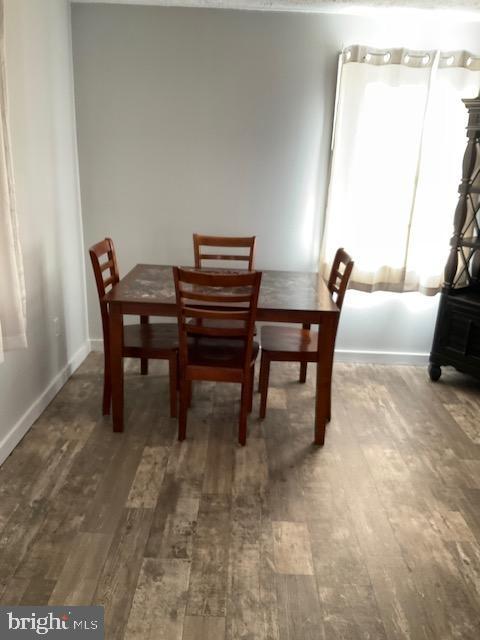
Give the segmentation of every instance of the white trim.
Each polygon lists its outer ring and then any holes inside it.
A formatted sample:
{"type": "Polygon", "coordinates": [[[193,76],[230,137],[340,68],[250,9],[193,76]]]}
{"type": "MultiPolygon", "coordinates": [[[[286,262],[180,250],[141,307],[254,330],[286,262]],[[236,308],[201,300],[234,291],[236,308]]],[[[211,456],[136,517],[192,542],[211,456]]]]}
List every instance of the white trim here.
{"type": "Polygon", "coordinates": [[[429,353],[415,352],[402,352],[346,350],[340,349],[335,351],[335,361],[346,363],[368,363],[377,364],[400,365],[427,365],[429,360],[429,353]]]}
{"type": "MultiPolygon", "coordinates": [[[[396,365],[427,365],[429,360],[429,353],[417,352],[402,352],[380,351],[346,350],[342,349],[335,349],[335,361],[345,363],[366,363],[396,365]]],[[[103,339],[94,339],[90,338],[90,350],[96,352],[103,352],[103,339]]]]}
{"type": "Polygon", "coordinates": [[[117,4],[173,7],[184,8],[223,9],[276,12],[319,13],[327,13],[353,15],[400,15],[418,15],[428,17],[434,10],[441,13],[442,17],[450,20],[455,19],[461,21],[476,21],[480,20],[480,14],[477,0],[458,0],[453,7],[451,0],[381,0],[316,0],[69,0],[73,4],[117,4]]]}
{"type": "Polygon", "coordinates": [[[101,338],[90,338],[89,342],[90,346],[90,351],[103,353],[103,339],[101,338]]]}
{"type": "Polygon", "coordinates": [[[82,363],[90,352],[89,345],[87,341],[73,356],[67,364],[54,378],[43,392],[37,398],[17,422],[4,437],[0,442],[0,466],[14,449],[48,405],[60,390],[69,378],[82,363]]]}

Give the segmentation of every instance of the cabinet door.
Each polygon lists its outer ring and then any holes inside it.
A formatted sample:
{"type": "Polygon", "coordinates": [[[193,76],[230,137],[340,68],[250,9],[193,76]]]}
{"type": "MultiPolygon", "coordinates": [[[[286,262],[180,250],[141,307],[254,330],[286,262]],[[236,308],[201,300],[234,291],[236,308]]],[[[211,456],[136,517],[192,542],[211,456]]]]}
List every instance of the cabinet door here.
{"type": "Polygon", "coordinates": [[[478,314],[478,308],[474,306],[470,309],[452,304],[447,304],[444,317],[443,328],[440,338],[442,350],[456,358],[468,358],[480,362],[480,318],[478,314]]]}
{"type": "Polygon", "coordinates": [[[471,320],[471,315],[460,310],[454,304],[447,304],[445,310],[444,322],[442,323],[441,344],[442,349],[454,356],[461,357],[466,355],[470,330],[471,320]]]}

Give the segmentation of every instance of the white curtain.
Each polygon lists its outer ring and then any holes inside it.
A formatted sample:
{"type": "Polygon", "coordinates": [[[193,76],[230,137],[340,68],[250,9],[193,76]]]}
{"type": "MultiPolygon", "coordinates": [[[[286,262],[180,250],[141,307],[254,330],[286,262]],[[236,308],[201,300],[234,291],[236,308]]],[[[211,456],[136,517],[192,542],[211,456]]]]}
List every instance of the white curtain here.
{"type": "Polygon", "coordinates": [[[441,285],[448,251],[466,138],[467,111],[460,99],[477,96],[480,88],[480,59],[466,52],[409,51],[402,49],[378,50],[354,45],[342,51],[340,60],[330,182],[321,266],[322,274],[327,275],[336,249],[342,245],[356,261],[350,287],[365,291],[421,291],[427,294],[435,294],[441,285]]]}
{"type": "Polygon", "coordinates": [[[4,4],[1,0],[0,5],[0,363],[3,359],[4,350],[26,347],[26,325],[25,290],[22,257],[20,246],[15,204],[10,141],[8,126],[8,117],[6,87],[5,56],[4,4]]]}

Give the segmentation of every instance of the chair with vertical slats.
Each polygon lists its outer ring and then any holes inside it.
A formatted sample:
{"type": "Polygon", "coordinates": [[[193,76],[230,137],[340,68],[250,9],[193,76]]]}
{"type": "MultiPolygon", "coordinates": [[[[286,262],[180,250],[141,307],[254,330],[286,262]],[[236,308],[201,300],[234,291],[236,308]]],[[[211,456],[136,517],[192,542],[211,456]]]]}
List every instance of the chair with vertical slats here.
{"type": "Polygon", "coordinates": [[[247,416],[251,411],[252,405],[254,366],[259,347],[253,339],[254,326],[261,276],[260,272],[229,273],[205,272],[173,267],[177,303],[179,346],[179,373],[180,391],[178,440],[183,441],[186,436],[187,414],[192,381],[200,380],[241,383],[241,402],[239,424],[239,443],[245,446],[247,433],[247,416]]]}
{"type": "MultiPolygon", "coordinates": [[[[270,363],[274,361],[300,362],[301,366],[299,382],[306,382],[307,362],[317,362],[318,332],[310,329],[310,325],[305,325],[301,328],[272,325],[266,325],[261,328],[261,362],[259,384],[259,390],[261,395],[260,408],[260,419],[265,419],[267,401],[270,367],[270,363]]],[[[336,253],[329,277],[328,288],[337,306],[341,310],[344,298],[354,263],[350,256],[341,247],[336,253]]]]}
{"type": "MultiPolygon", "coordinates": [[[[140,324],[124,325],[123,348],[123,357],[140,358],[142,375],[146,375],[148,371],[148,359],[161,359],[169,361],[170,411],[172,417],[177,416],[177,381],[178,339],[177,325],[173,323],[150,324],[148,316],[140,316],[140,324]]],[[[104,345],[104,380],[102,409],[104,415],[110,414],[111,396],[110,345],[109,313],[107,303],[103,300],[106,293],[120,281],[119,272],[113,240],[106,238],[91,247],[89,252],[95,277],[97,291],[99,299],[102,322],[104,345]]]]}

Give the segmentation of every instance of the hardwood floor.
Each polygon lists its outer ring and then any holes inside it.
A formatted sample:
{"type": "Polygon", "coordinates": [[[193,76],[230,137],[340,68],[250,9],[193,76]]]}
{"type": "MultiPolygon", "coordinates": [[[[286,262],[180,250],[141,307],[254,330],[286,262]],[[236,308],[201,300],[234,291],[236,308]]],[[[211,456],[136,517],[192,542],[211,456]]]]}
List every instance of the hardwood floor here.
{"type": "Polygon", "coordinates": [[[478,640],[480,633],[480,384],[453,371],[445,371],[439,384],[430,383],[425,368],[354,365],[335,365],[332,416],[324,448],[313,447],[313,366],[306,386],[297,384],[298,365],[273,364],[267,419],[259,423],[257,393],[246,448],[237,446],[239,391],[236,385],[197,384],[185,443],[176,442],[177,421],[169,418],[167,369],[165,363],[151,363],[151,376],[140,377],[137,362],[128,363],[126,381],[126,432],[114,435],[109,420],[101,417],[101,358],[92,353],[0,469],[0,604],[104,604],[108,640],[344,639],[359,640],[478,640]]]}

